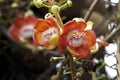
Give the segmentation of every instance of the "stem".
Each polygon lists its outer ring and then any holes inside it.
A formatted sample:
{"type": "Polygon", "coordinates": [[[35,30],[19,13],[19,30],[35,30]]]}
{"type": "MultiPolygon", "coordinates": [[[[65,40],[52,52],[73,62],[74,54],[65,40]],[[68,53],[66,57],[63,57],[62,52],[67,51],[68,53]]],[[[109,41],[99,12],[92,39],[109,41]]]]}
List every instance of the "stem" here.
{"type": "Polygon", "coordinates": [[[106,79],[106,75],[105,74],[101,74],[98,78],[97,76],[97,80],[106,80],[105,77],[106,79]]]}
{"type": "Polygon", "coordinates": [[[84,17],[84,20],[87,21],[91,14],[93,9],[94,9],[94,7],[98,1],[99,0],[94,0],[89,9],[84,17]]]}
{"type": "Polygon", "coordinates": [[[103,68],[106,64],[105,65],[104,60],[100,60],[101,65],[97,68],[97,72],[98,71],[103,68]]]}
{"type": "MultiPolygon", "coordinates": [[[[76,72],[79,72],[83,70],[82,68],[78,69],[77,68],[76,72]]],[[[67,72],[64,72],[65,75],[70,74],[71,74],[71,71],[67,72]]]]}
{"type": "Polygon", "coordinates": [[[76,80],[75,77],[76,73],[75,72],[75,64],[74,66],[73,56],[70,54],[68,54],[69,61],[70,63],[70,67],[72,80],[76,80]]]}
{"type": "Polygon", "coordinates": [[[62,59],[64,60],[62,61],[59,69],[57,73],[57,80],[60,80],[60,75],[62,74],[63,70],[63,66],[65,65],[66,61],[66,59],[62,59]]]}
{"type": "Polygon", "coordinates": [[[106,36],[104,41],[106,41],[110,39],[112,36],[113,38],[113,34],[114,35],[120,30],[120,26],[119,24],[115,31],[110,33],[110,34],[106,36]]]}
{"type": "Polygon", "coordinates": [[[69,6],[68,5],[67,3],[66,3],[64,4],[60,7],[60,9],[64,9],[69,6]]]}
{"type": "Polygon", "coordinates": [[[60,13],[56,13],[54,14],[58,22],[58,23],[60,26],[61,28],[63,25],[63,23],[61,18],[59,14],[60,13]]]}
{"type": "Polygon", "coordinates": [[[118,71],[117,79],[119,80],[120,78],[120,37],[118,37],[117,40],[117,54],[116,55],[118,64],[117,62],[117,73],[118,71]]]}
{"type": "Polygon", "coordinates": [[[94,72],[90,73],[92,74],[92,80],[97,80],[96,75],[96,73],[94,72]]]}

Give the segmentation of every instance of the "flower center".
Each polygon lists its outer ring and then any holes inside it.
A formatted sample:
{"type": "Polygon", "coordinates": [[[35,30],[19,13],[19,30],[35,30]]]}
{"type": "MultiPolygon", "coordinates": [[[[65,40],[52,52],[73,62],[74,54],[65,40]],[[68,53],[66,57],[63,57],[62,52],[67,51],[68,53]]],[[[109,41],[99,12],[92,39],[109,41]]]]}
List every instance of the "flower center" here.
{"type": "Polygon", "coordinates": [[[82,46],[83,40],[84,35],[85,37],[85,33],[73,32],[71,33],[70,34],[68,38],[70,46],[71,45],[74,47],[79,47],[81,44],[82,46]]]}
{"type": "Polygon", "coordinates": [[[29,38],[32,37],[34,31],[33,28],[33,24],[27,24],[29,25],[25,25],[21,28],[20,33],[20,35],[25,38],[29,38]]]}
{"type": "Polygon", "coordinates": [[[55,28],[51,28],[43,32],[43,37],[48,40],[49,39],[53,36],[52,35],[56,33],[57,32],[55,28]]]}
{"type": "Polygon", "coordinates": [[[44,37],[44,38],[49,39],[50,39],[53,34],[53,32],[49,32],[45,34],[44,37]]]}

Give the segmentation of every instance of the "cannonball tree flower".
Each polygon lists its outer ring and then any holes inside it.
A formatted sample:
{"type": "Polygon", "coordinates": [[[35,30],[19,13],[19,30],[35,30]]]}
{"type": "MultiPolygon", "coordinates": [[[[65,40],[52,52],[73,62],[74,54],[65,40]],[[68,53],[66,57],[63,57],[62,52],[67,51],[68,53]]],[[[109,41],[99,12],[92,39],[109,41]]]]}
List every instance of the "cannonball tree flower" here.
{"type": "Polygon", "coordinates": [[[34,24],[37,19],[35,15],[34,14],[30,14],[26,16],[25,16],[21,14],[17,14],[14,20],[14,22],[10,28],[9,29],[10,36],[15,40],[20,40],[20,38],[25,38],[23,39],[29,40],[31,37],[32,39],[32,37],[34,30],[33,31],[34,24]]]}
{"type": "Polygon", "coordinates": [[[58,41],[58,47],[60,52],[64,52],[65,48],[66,49],[71,53],[76,56],[80,58],[87,58],[90,54],[90,49],[96,42],[96,36],[93,30],[91,30],[92,28],[92,24],[94,24],[90,21],[89,21],[86,23],[83,19],[79,18],[76,18],[70,21],[65,24],[64,24],[63,28],[63,32],[58,41]]]}
{"type": "Polygon", "coordinates": [[[41,46],[43,46],[47,49],[53,49],[57,46],[58,38],[61,32],[61,29],[56,20],[56,19],[51,16],[52,17],[48,16],[50,17],[45,17],[45,19],[41,19],[41,18],[36,21],[35,28],[34,26],[35,31],[33,36],[34,42],[41,46]]]}

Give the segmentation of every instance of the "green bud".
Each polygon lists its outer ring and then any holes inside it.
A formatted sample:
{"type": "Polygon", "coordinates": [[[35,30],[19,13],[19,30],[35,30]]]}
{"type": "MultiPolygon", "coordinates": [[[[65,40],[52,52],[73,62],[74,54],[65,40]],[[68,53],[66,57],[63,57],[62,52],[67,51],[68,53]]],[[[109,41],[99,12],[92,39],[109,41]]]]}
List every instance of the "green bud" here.
{"type": "Polygon", "coordinates": [[[58,13],[60,11],[60,7],[56,5],[53,5],[51,8],[52,13],[58,13]]]}
{"type": "Polygon", "coordinates": [[[67,3],[70,8],[72,5],[72,1],[70,0],[68,0],[67,3]]]}
{"type": "Polygon", "coordinates": [[[43,0],[33,0],[33,4],[38,8],[40,8],[41,7],[43,2],[41,1],[43,0]]]}

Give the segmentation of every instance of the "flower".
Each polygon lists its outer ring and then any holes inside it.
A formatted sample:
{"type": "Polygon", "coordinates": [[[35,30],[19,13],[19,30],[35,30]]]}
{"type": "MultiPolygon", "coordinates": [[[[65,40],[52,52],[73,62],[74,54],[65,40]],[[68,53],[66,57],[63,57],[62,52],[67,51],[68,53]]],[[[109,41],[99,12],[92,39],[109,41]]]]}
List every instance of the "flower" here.
{"type": "Polygon", "coordinates": [[[58,47],[60,52],[63,52],[66,47],[68,51],[74,55],[80,58],[87,58],[90,54],[90,49],[96,42],[96,36],[93,30],[91,30],[91,28],[93,24],[91,21],[88,21],[86,24],[85,21],[83,19],[79,18],[76,18],[66,23],[63,27],[63,33],[60,37],[58,41],[58,47]]]}
{"type": "Polygon", "coordinates": [[[22,38],[29,40],[32,36],[34,31],[33,29],[35,21],[37,20],[36,16],[32,14],[25,16],[21,14],[17,14],[14,20],[14,22],[10,28],[9,29],[10,36],[15,40],[20,40],[22,38]]]}
{"type": "Polygon", "coordinates": [[[35,31],[33,36],[34,42],[41,46],[43,46],[47,49],[53,49],[57,46],[58,38],[60,34],[60,30],[61,31],[60,27],[57,22],[55,18],[51,17],[45,17],[45,19],[41,19],[41,18],[36,21],[35,28],[34,26],[35,31]]]}

